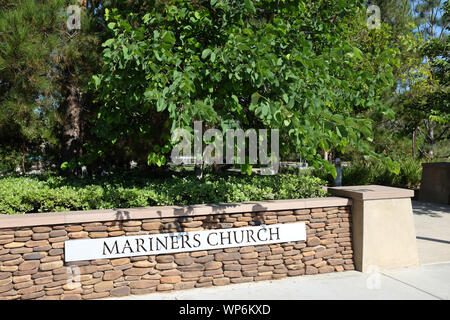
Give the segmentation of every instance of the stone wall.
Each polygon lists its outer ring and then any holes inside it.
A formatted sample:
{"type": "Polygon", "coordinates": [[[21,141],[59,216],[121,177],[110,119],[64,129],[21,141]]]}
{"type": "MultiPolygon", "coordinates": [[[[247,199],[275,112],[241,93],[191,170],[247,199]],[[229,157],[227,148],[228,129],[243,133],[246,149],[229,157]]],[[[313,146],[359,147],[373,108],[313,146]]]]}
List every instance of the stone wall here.
{"type": "Polygon", "coordinates": [[[320,273],[337,272],[354,269],[351,233],[350,205],[342,206],[327,206],[286,210],[241,212],[241,213],[202,214],[180,216],[143,218],[123,217],[106,221],[20,226],[11,227],[0,219],[0,299],[93,299],[114,296],[137,295],[155,292],[225,285],[246,282],[277,279],[292,276],[311,275],[320,273]],[[305,222],[308,240],[295,242],[160,255],[72,262],[64,263],[64,241],[72,239],[97,238],[214,229],[236,228],[254,225],[305,222]]]}

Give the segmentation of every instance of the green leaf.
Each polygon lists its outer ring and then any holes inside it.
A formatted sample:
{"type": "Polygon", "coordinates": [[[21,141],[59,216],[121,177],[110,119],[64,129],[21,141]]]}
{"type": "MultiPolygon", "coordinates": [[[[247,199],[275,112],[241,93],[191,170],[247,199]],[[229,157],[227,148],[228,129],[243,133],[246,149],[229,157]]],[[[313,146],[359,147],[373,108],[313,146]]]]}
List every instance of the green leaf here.
{"type": "Polygon", "coordinates": [[[164,96],[162,96],[158,99],[157,104],[157,111],[160,112],[161,112],[166,109],[167,104],[166,104],[164,96]]]}
{"type": "Polygon", "coordinates": [[[254,105],[258,104],[259,99],[262,97],[258,92],[256,92],[252,94],[251,97],[251,104],[254,105]]]}
{"type": "Polygon", "coordinates": [[[173,34],[173,32],[169,31],[165,31],[162,36],[163,43],[164,42],[172,45],[175,44],[176,39],[175,38],[173,34]]]}
{"type": "Polygon", "coordinates": [[[252,0],[244,0],[245,8],[248,10],[252,13],[256,13],[256,9],[255,8],[252,0]]]}
{"type": "Polygon", "coordinates": [[[394,161],[389,158],[386,158],[386,162],[388,170],[393,173],[397,175],[401,172],[400,171],[401,168],[399,163],[394,161]]]}
{"type": "Polygon", "coordinates": [[[95,75],[91,78],[93,78],[96,89],[100,84],[101,80],[99,76],[95,75]]]}
{"type": "Polygon", "coordinates": [[[108,47],[112,45],[115,41],[115,39],[113,38],[111,38],[107,40],[101,45],[104,47],[108,47]]]}
{"type": "Polygon", "coordinates": [[[337,176],[337,172],[335,167],[327,161],[326,160],[322,160],[324,161],[322,162],[326,171],[333,176],[333,179],[336,179],[337,176]]]}
{"type": "Polygon", "coordinates": [[[151,18],[150,14],[148,13],[143,16],[143,21],[144,23],[148,23],[151,18]]]}
{"type": "Polygon", "coordinates": [[[246,174],[250,176],[252,174],[252,170],[253,166],[250,164],[241,164],[241,172],[242,174],[246,174]]]}
{"type": "Polygon", "coordinates": [[[212,50],[208,48],[203,50],[201,58],[204,59],[209,56],[212,52],[212,50]]]}
{"type": "Polygon", "coordinates": [[[67,170],[69,166],[69,164],[66,160],[66,162],[63,162],[60,167],[63,171],[67,170]]]}
{"type": "Polygon", "coordinates": [[[166,159],[164,155],[160,155],[162,156],[159,156],[156,160],[155,164],[159,167],[160,167],[166,163],[166,159]]]}

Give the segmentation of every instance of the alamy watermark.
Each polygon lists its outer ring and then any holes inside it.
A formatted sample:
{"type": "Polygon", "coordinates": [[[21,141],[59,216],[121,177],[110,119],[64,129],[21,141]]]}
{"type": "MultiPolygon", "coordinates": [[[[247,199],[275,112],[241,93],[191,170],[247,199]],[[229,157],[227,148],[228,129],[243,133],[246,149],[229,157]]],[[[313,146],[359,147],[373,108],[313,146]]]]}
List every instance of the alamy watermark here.
{"type": "Polygon", "coordinates": [[[369,273],[369,274],[366,281],[366,287],[371,290],[377,290],[381,289],[381,273],[380,268],[376,265],[369,265],[367,269],[367,273],[369,273]]]}
{"type": "Polygon", "coordinates": [[[380,8],[376,5],[369,5],[367,9],[367,14],[371,14],[370,15],[367,20],[367,25],[368,29],[380,29],[381,25],[381,13],[380,8]]]}
{"type": "MultiPolygon", "coordinates": [[[[67,23],[67,27],[69,31],[76,30],[81,30],[81,8],[77,5],[69,5],[66,10],[68,16],[67,23]]],[[[371,14],[370,15],[367,20],[367,25],[368,29],[380,29],[381,25],[381,12],[380,8],[376,5],[369,5],[367,9],[367,14],[371,14]]]]}
{"type": "Polygon", "coordinates": [[[217,129],[208,129],[203,134],[202,125],[202,121],[194,121],[194,136],[186,129],[178,128],[172,133],[172,143],[176,144],[172,150],[171,155],[171,160],[174,165],[190,164],[190,159],[194,159],[194,164],[224,164],[224,158],[226,164],[249,164],[253,165],[258,164],[265,167],[261,167],[261,174],[266,175],[272,175],[277,173],[279,168],[279,129],[270,129],[270,156],[268,153],[268,129],[247,129],[244,133],[244,129],[227,129],[225,133],[217,129]],[[248,157],[246,151],[246,141],[248,138],[248,157]],[[226,143],[224,154],[224,136],[226,143]],[[203,149],[203,142],[208,144],[203,149]],[[192,144],[194,152],[192,156],[192,144]]]}
{"type": "Polygon", "coordinates": [[[66,12],[68,15],[67,23],[67,27],[69,31],[76,30],[80,30],[81,28],[81,8],[77,5],[71,5],[67,7],[66,12]]]}
{"type": "Polygon", "coordinates": [[[77,265],[72,265],[67,267],[67,273],[70,274],[70,275],[66,281],[66,288],[69,290],[73,290],[77,289],[81,287],[81,276],[80,269],[77,265]]]}

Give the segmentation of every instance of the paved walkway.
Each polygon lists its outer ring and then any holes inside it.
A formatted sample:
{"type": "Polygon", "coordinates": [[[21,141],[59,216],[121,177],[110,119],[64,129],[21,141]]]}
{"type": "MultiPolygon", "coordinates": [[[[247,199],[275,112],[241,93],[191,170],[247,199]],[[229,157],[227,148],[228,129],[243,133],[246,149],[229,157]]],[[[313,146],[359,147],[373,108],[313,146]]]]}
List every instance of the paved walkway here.
{"type": "Polygon", "coordinates": [[[412,201],[414,216],[416,232],[417,243],[420,261],[423,264],[450,261],[450,205],[439,204],[415,201],[412,201]]]}
{"type": "Polygon", "coordinates": [[[450,206],[413,201],[413,207],[419,255],[421,266],[412,268],[405,268],[393,270],[376,270],[372,273],[365,274],[355,271],[307,276],[293,277],[277,280],[238,284],[219,287],[202,288],[164,293],[153,293],[148,295],[117,298],[123,300],[262,300],[303,300],[318,299],[322,300],[339,299],[364,299],[375,300],[380,299],[395,300],[399,299],[412,300],[439,300],[443,299],[450,300],[450,206]]]}
{"type": "Polygon", "coordinates": [[[431,300],[450,299],[450,263],[442,263],[440,264],[430,264],[415,268],[408,268],[377,273],[365,274],[355,271],[307,276],[292,277],[279,280],[263,281],[251,283],[236,284],[219,287],[200,288],[164,293],[156,293],[140,296],[130,296],[117,299],[124,300],[310,300],[315,299],[320,300],[349,299],[358,300],[362,299],[377,300],[385,299],[392,300],[431,300]]]}

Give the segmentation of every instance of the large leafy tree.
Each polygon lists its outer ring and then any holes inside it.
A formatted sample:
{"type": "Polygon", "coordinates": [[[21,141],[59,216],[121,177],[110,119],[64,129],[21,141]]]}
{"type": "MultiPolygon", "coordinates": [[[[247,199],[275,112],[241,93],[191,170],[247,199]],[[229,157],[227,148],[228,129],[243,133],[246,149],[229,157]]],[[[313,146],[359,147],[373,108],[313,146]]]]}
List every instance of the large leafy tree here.
{"type": "Polygon", "coordinates": [[[383,31],[366,30],[366,9],[362,1],[336,1],[332,0],[302,1],[247,0],[243,1],[161,1],[146,1],[146,11],[113,10],[106,15],[111,36],[104,44],[102,72],[93,78],[101,107],[98,114],[97,133],[102,142],[102,152],[106,153],[120,143],[139,142],[142,150],[161,163],[164,152],[170,149],[170,132],[177,128],[191,129],[195,120],[202,120],[207,127],[226,128],[231,127],[280,129],[281,153],[295,152],[314,165],[324,165],[332,172],[332,166],[320,156],[319,150],[335,149],[342,152],[349,145],[365,154],[375,155],[369,147],[372,137],[371,121],[365,116],[368,109],[387,112],[379,98],[394,85],[393,68],[396,62],[397,49],[376,45],[376,38],[383,38],[383,31]]]}

